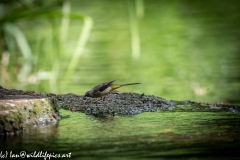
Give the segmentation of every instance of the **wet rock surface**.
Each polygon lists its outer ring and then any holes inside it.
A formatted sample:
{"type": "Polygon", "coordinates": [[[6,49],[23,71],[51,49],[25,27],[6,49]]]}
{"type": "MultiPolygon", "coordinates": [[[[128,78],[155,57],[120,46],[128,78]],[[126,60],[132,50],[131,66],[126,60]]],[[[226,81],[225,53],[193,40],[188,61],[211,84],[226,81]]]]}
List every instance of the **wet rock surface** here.
{"type": "Polygon", "coordinates": [[[159,110],[172,111],[196,112],[205,112],[209,111],[214,112],[220,112],[224,111],[236,113],[240,113],[240,105],[235,105],[220,103],[211,104],[202,102],[196,102],[188,100],[182,101],[166,100],[159,97],[140,94],[134,93],[127,93],[115,92],[109,94],[102,99],[98,98],[85,98],[85,99],[81,96],[73,94],[55,95],[55,97],[58,101],[60,108],[68,109],[72,111],[78,111],[83,112],[88,115],[93,115],[100,116],[105,114],[118,115],[132,115],[139,114],[145,112],[154,112],[159,110]]]}
{"type": "Polygon", "coordinates": [[[8,90],[1,88],[0,89],[0,134],[14,134],[18,132],[28,125],[40,125],[53,124],[57,122],[60,118],[58,114],[58,106],[57,102],[53,99],[43,96],[40,93],[37,97],[32,91],[33,94],[29,95],[29,93],[20,91],[12,90],[8,90]]]}
{"type": "Polygon", "coordinates": [[[79,111],[83,112],[88,115],[102,115],[106,114],[117,115],[132,115],[139,114],[143,112],[154,112],[160,109],[163,110],[170,109],[175,107],[174,103],[158,97],[152,96],[147,96],[135,93],[119,93],[114,92],[116,93],[111,93],[101,99],[102,98],[85,98],[85,99],[81,96],[76,95],[72,94],[60,95],[57,96],[60,108],[68,109],[72,111],[79,111]]]}
{"type": "Polygon", "coordinates": [[[154,112],[159,110],[172,111],[197,112],[202,112],[206,111],[216,112],[225,111],[235,113],[240,113],[240,105],[235,105],[220,103],[211,104],[205,103],[195,102],[188,100],[182,101],[166,100],[159,97],[146,95],[142,94],[132,93],[113,92],[107,95],[103,98],[83,98],[83,96],[70,93],[66,94],[58,95],[50,93],[46,94],[32,91],[11,90],[5,89],[0,86],[0,119],[1,123],[0,127],[0,131],[13,131],[17,130],[22,129],[22,124],[48,123],[51,121],[55,121],[59,119],[58,108],[61,108],[73,111],[78,111],[86,114],[87,115],[101,116],[118,115],[122,116],[125,115],[134,115],[139,114],[145,112],[154,112]],[[49,109],[49,105],[51,106],[52,109],[49,109]]]}
{"type": "Polygon", "coordinates": [[[240,113],[240,105],[235,105],[222,103],[218,103],[212,104],[201,102],[196,102],[188,100],[183,101],[167,100],[159,97],[141,94],[136,93],[116,92],[112,92],[104,97],[102,98],[91,98],[89,97],[83,98],[83,96],[70,93],[68,94],[59,94],[59,95],[51,93],[46,94],[32,91],[12,90],[5,89],[0,87],[0,99],[7,99],[16,97],[35,98],[48,98],[55,103],[61,108],[73,111],[79,111],[84,113],[88,115],[102,115],[106,114],[119,115],[132,115],[139,114],[143,112],[154,112],[159,110],[174,111],[187,111],[191,112],[198,111],[224,111],[236,113],[240,113]]]}

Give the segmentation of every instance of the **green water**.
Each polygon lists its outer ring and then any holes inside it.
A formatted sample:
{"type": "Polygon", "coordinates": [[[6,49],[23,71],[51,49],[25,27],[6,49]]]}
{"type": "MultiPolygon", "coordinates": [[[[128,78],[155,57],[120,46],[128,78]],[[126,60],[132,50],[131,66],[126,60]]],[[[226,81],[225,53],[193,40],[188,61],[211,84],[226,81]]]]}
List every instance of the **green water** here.
{"type": "Polygon", "coordinates": [[[61,115],[70,115],[70,117],[64,119],[56,126],[43,126],[26,129],[24,132],[17,136],[1,137],[1,151],[13,151],[17,153],[23,150],[29,153],[36,151],[47,151],[50,153],[66,154],[71,153],[71,159],[125,159],[155,159],[193,159],[219,159],[240,158],[238,154],[240,143],[240,115],[224,112],[173,112],[163,111],[147,113],[143,113],[135,116],[111,117],[112,116],[101,118],[88,116],[82,113],[61,110],[61,115]]]}

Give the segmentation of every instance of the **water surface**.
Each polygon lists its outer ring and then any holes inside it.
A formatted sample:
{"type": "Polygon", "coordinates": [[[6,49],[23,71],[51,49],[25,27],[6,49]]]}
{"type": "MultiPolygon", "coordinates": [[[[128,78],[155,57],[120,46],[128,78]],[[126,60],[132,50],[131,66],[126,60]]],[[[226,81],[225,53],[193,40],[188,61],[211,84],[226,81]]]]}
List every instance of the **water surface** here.
{"type": "Polygon", "coordinates": [[[70,118],[66,118],[60,121],[58,125],[34,127],[27,129],[18,136],[13,136],[1,137],[1,151],[12,151],[17,153],[23,150],[29,153],[36,151],[47,151],[50,153],[64,154],[71,153],[71,159],[97,159],[101,158],[122,159],[150,159],[154,158],[159,159],[187,159],[191,158],[206,159],[219,159],[240,158],[238,151],[240,144],[240,116],[236,114],[224,112],[175,112],[163,111],[144,113],[134,116],[113,117],[109,116],[103,117],[96,117],[88,116],[82,113],[61,110],[61,115],[70,115],[70,118]]]}

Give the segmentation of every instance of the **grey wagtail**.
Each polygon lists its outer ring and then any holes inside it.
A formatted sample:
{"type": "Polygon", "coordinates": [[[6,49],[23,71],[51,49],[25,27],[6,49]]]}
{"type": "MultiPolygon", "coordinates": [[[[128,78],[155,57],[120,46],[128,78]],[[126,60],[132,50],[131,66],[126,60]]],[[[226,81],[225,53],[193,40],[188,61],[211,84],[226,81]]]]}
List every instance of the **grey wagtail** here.
{"type": "Polygon", "coordinates": [[[89,91],[85,93],[84,97],[88,97],[97,98],[102,97],[114,90],[119,88],[123,86],[133,85],[140,84],[142,83],[136,83],[122,84],[118,85],[116,84],[112,84],[116,81],[114,80],[112,81],[103,83],[96,86],[89,91]]]}

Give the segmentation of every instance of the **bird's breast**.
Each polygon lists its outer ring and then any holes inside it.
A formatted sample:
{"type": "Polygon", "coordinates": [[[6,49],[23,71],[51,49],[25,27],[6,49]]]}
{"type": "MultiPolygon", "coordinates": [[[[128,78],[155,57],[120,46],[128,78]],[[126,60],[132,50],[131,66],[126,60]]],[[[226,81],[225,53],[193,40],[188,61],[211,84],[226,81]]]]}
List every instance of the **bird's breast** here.
{"type": "Polygon", "coordinates": [[[101,92],[101,93],[105,95],[106,94],[112,91],[112,87],[107,87],[106,89],[101,92]]]}

